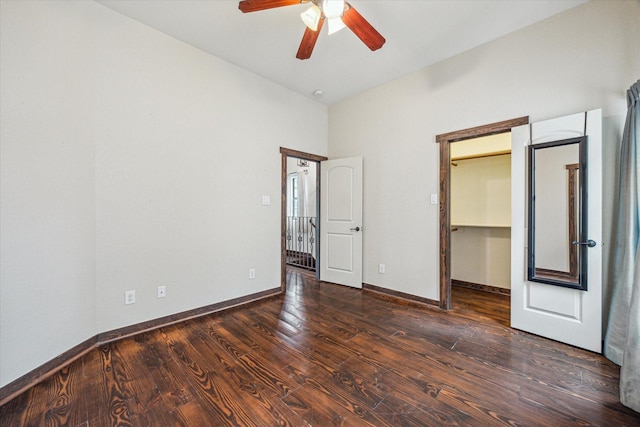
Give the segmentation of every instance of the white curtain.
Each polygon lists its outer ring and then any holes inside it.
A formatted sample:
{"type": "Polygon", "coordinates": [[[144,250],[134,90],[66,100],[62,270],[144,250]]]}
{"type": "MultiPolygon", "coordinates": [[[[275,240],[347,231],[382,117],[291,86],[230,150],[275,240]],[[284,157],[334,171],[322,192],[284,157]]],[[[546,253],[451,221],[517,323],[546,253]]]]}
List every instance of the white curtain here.
{"type": "Polygon", "coordinates": [[[298,172],[298,217],[305,217],[309,216],[308,207],[308,202],[307,195],[308,191],[307,187],[308,185],[307,180],[308,170],[303,170],[298,172]]]}
{"type": "Polygon", "coordinates": [[[293,192],[293,176],[297,177],[297,172],[287,174],[287,185],[286,189],[287,193],[287,216],[293,216],[294,210],[293,204],[295,200],[293,192]]]}
{"type": "Polygon", "coordinates": [[[622,142],[619,184],[619,209],[614,239],[613,258],[614,256],[613,290],[608,327],[605,337],[604,354],[608,359],[621,366],[620,397],[622,403],[640,413],[640,252],[639,248],[640,234],[640,170],[640,147],[638,143],[640,128],[640,111],[639,107],[640,79],[627,91],[628,109],[622,142]]]}

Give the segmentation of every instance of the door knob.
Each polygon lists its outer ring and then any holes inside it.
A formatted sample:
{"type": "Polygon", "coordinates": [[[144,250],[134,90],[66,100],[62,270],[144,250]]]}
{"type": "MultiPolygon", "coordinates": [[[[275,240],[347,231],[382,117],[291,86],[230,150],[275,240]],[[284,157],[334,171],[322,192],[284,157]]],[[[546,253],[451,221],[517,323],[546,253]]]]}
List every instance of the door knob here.
{"type": "Polygon", "coordinates": [[[585,245],[589,247],[594,247],[596,246],[596,242],[593,240],[590,239],[585,242],[573,241],[572,244],[575,245],[585,245]]]}
{"type": "Polygon", "coordinates": [[[356,232],[360,231],[360,227],[354,227],[356,228],[351,228],[350,231],[356,231],[356,232]]]}

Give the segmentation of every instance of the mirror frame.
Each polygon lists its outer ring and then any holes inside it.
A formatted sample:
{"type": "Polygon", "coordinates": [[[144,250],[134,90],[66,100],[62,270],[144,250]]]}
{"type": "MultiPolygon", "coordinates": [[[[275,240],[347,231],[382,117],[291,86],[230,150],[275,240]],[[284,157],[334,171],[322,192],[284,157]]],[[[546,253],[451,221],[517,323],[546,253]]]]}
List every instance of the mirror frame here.
{"type": "Polygon", "coordinates": [[[578,137],[537,144],[530,144],[528,150],[528,258],[527,277],[528,281],[570,288],[587,291],[587,245],[582,243],[588,241],[587,226],[588,222],[587,197],[587,136],[578,137]],[[537,150],[541,149],[573,144],[579,144],[579,186],[578,190],[579,204],[578,227],[577,239],[579,259],[578,266],[578,278],[577,282],[536,275],[535,252],[535,201],[536,197],[535,188],[535,154],[537,150]]]}

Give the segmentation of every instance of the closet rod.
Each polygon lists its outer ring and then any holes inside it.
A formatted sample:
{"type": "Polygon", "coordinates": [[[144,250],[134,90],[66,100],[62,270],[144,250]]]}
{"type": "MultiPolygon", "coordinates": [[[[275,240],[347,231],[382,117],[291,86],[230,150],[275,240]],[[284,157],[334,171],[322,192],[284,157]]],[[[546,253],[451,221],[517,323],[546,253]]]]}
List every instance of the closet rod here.
{"type": "Polygon", "coordinates": [[[453,157],[452,156],[451,161],[456,161],[463,160],[480,158],[496,156],[511,154],[511,150],[501,150],[503,151],[499,151],[487,153],[481,153],[472,155],[464,156],[453,157]]]}

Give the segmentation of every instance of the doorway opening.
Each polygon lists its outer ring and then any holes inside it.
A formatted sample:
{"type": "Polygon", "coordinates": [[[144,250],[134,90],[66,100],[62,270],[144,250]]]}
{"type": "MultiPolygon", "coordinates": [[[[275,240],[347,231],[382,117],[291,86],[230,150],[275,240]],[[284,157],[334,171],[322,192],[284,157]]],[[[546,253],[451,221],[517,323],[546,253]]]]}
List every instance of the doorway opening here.
{"type": "Polygon", "coordinates": [[[319,225],[320,187],[320,162],[328,159],[325,157],[280,147],[280,151],[282,158],[281,169],[281,288],[284,293],[286,289],[287,268],[302,270],[318,278],[318,268],[320,264],[319,251],[319,225]]]}
{"type": "Polygon", "coordinates": [[[511,132],[497,134],[450,143],[451,171],[450,180],[451,258],[452,309],[458,311],[464,309],[508,326],[510,322],[511,246],[511,132]]]}
{"type": "Polygon", "coordinates": [[[440,276],[440,298],[439,307],[448,311],[452,306],[452,225],[459,230],[461,229],[452,224],[451,193],[452,144],[461,141],[470,140],[482,141],[481,137],[486,137],[511,132],[511,128],[529,123],[528,116],[443,134],[436,136],[436,141],[439,145],[440,157],[440,188],[439,192],[440,206],[440,249],[439,254],[440,276]]]}

